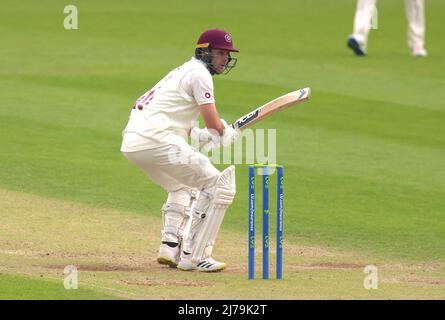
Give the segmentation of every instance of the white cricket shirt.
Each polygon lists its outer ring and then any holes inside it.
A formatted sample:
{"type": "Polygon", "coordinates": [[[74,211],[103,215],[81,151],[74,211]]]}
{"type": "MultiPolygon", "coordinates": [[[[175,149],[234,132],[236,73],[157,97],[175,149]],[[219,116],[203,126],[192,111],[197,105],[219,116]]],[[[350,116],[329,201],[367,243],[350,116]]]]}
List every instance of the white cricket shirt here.
{"type": "Polygon", "coordinates": [[[123,138],[121,151],[128,152],[133,152],[157,147],[163,144],[169,144],[180,138],[186,138],[189,131],[199,116],[199,105],[215,102],[214,97],[213,79],[205,64],[196,58],[192,59],[170,72],[150,90],[140,97],[136,102],[130,115],[128,123],[122,134],[123,138]]]}

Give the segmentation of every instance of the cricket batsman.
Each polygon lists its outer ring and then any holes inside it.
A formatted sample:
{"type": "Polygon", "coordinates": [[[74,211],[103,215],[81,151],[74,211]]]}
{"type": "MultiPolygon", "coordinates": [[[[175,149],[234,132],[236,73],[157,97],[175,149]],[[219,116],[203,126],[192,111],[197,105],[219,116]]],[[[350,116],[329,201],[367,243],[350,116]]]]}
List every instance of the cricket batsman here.
{"type": "Polygon", "coordinates": [[[225,213],[235,197],[235,166],[230,166],[221,172],[215,168],[208,158],[187,143],[189,134],[198,141],[200,146],[206,146],[207,150],[230,145],[238,138],[239,133],[219,117],[215,104],[213,81],[212,76],[228,73],[236,64],[237,60],[231,57],[231,52],[239,52],[233,46],[231,35],[220,29],[210,29],[201,34],[195,47],[195,56],[182,65],[174,69],[135,102],[127,125],[123,132],[121,151],[128,160],[139,168],[154,182],[163,188],[168,194],[166,201],[162,207],[163,227],[157,262],[187,271],[192,270],[211,272],[223,270],[227,265],[212,258],[213,246],[225,213]],[[207,128],[201,129],[193,126],[200,114],[207,128]]]}

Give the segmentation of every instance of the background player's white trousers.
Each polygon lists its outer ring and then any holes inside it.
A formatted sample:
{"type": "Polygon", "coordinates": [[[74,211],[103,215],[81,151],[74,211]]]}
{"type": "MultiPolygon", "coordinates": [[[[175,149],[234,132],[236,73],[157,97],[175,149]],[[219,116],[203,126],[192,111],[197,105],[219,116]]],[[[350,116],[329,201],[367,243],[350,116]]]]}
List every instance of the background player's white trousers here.
{"type": "MultiPolygon", "coordinates": [[[[410,48],[424,48],[425,28],[424,0],[405,0],[406,15],[408,20],[408,44],[410,48]]],[[[377,0],[358,0],[354,21],[354,29],[353,36],[359,43],[367,48],[368,36],[371,26],[371,21],[377,4],[377,0]]],[[[385,28],[382,25],[378,27],[385,28]]]]}
{"type": "Polygon", "coordinates": [[[183,139],[179,139],[175,144],[161,145],[155,148],[134,152],[123,152],[124,156],[131,162],[141,169],[149,178],[162,187],[168,192],[174,192],[183,189],[195,188],[201,190],[213,187],[221,174],[219,170],[215,168],[208,158],[186,143],[183,139]]]}
{"type": "Polygon", "coordinates": [[[408,44],[410,48],[424,48],[425,42],[425,25],[424,0],[405,0],[406,14],[409,22],[408,29],[408,44]]]}

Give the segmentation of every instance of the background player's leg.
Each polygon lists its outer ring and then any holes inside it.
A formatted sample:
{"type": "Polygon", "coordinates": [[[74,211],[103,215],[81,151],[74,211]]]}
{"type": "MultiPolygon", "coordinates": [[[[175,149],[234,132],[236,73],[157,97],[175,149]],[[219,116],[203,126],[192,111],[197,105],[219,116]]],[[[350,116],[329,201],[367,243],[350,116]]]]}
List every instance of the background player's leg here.
{"type": "Polygon", "coordinates": [[[358,0],[356,10],[354,21],[353,34],[349,37],[348,42],[348,46],[353,50],[356,55],[365,55],[368,42],[368,36],[371,26],[371,20],[373,16],[376,6],[377,0],[358,0]]]}
{"type": "Polygon", "coordinates": [[[405,0],[405,4],[406,14],[408,21],[408,45],[411,51],[414,56],[426,56],[427,52],[425,49],[425,21],[424,4],[424,0],[405,0]]]}

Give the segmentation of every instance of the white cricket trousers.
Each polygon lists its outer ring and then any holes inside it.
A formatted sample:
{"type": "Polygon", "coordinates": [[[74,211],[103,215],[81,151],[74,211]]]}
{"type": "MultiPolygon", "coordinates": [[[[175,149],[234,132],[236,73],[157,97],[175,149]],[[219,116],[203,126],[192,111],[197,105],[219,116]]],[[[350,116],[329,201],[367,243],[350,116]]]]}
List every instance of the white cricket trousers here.
{"type": "MultiPolygon", "coordinates": [[[[424,0],[405,0],[405,8],[408,21],[408,44],[411,49],[418,48],[424,48],[425,42],[425,23],[424,4],[424,0]]],[[[367,48],[368,36],[371,26],[371,22],[377,2],[377,0],[358,0],[354,21],[354,27],[353,36],[359,43],[367,48]]]]}
{"type": "Polygon", "coordinates": [[[167,144],[145,150],[133,152],[122,152],[127,159],[138,167],[152,180],[170,193],[174,193],[180,190],[184,190],[192,188],[200,190],[212,188],[221,174],[219,170],[215,168],[207,157],[185,142],[186,141],[181,139],[173,144],[167,144]]]}

